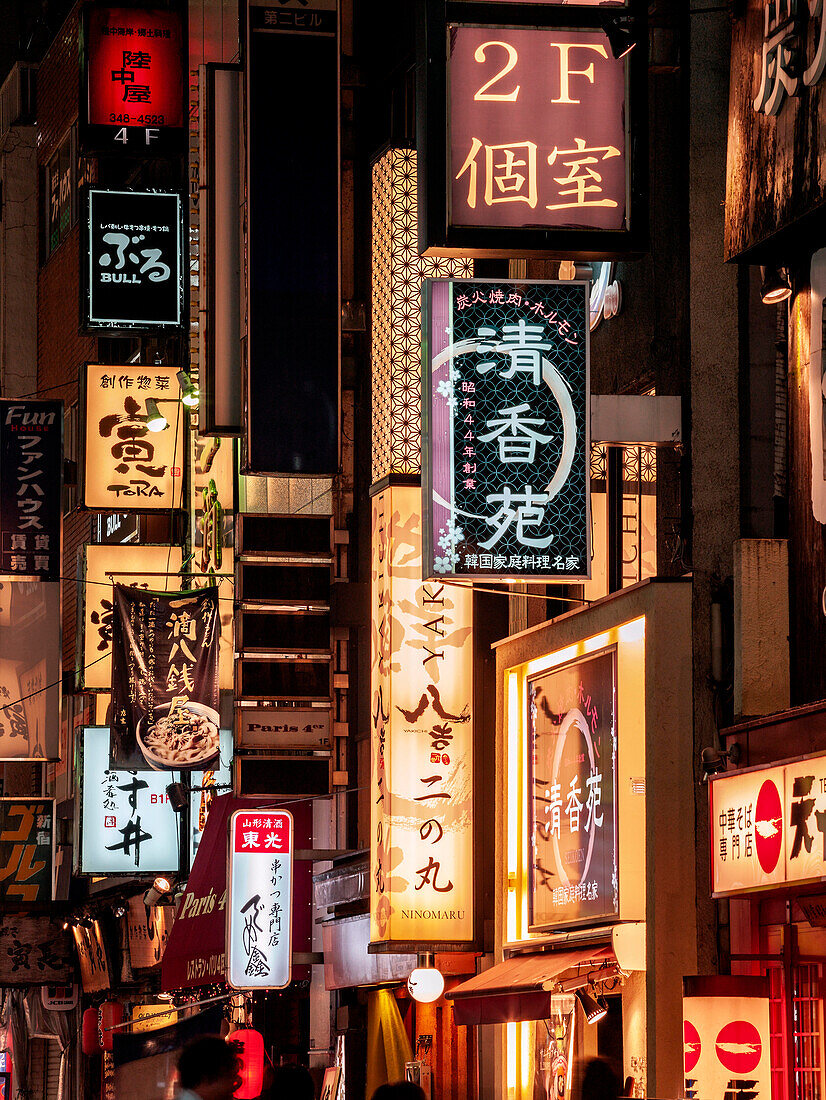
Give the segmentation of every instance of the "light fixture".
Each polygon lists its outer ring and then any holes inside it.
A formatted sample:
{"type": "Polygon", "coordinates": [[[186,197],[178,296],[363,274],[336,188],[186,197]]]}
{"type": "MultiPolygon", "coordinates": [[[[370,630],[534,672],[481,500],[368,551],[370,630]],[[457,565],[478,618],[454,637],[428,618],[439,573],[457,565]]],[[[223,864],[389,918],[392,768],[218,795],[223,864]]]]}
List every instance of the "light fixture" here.
{"type": "Polygon", "coordinates": [[[605,25],[604,29],[614,59],[619,60],[629,54],[636,44],[635,38],[631,31],[617,20],[612,20],[605,25]]]}
{"type": "Polygon", "coordinates": [[[181,782],[174,782],[166,786],[166,795],[173,811],[177,814],[182,812],[187,805],[188,800],[187,796],[188,792],[188,788],[181,782]]]}
{"type": "Polygon", "coordinates": [[[113,916],[116,918],[120,918],[126,915],[126,908],[122,905],[117,905],[113,910],[113,916]]]}
{"type": "Polygon", "coordinates": [[[148,430],[156,433],[168,428],[168,422],[166,418],[160,411],[156,400],[150,397],[146,399],[145,403],[146,411],[146,425],[148,430]]]}
{"type": "Polygon", "coordinates": [[[407,984],[408,991],[413,999],[421,1003],[430,1003],[435,1001],[444,993],[445,984],[443,974],[434,966],[434,956],[432,952],[425,952],[418,955],[416,968],[410,973],[407,984]]]}
{"type": "Polygon", "coordinates": [[[761,281],[761,299],[764,304],[777,304],[791,297],[791,283],[786,269],[776,265],[761,265],[760,269],[761,281]]]}
{"type": "Polygon", "coordinates": [[[67,919],[62,922],[62,927],[64,931],[68,930],[70,927],[70,923],[68,919],[67,919]]]}
{"type": "Polygon", "coordinates": [[[173,882],[166,876],[159,875],[155,879],[151,887],[144,893],[144,904],[147,906],[153,906],[158,904],[163,897],[171,893],[173,886],[173,882]]]}
{"type": "Polygon", "coordinates": [[[199,388],[192,380],[186,371],[182,370],[177,372],[177,378],[181,391],[181,400],[183,404],[189,407],[198,407],[200,399],[200,392],[199,388]]]}
{"type": "Polygon", "coordinates": [[[604,999],[598,999],[594,994],[592,985],[590,989],[584,988],[577,991],[576,995],[579,1000],[584,1012],[586,1019],[589,1024],[595,1023],[607,1015],[608,1008],[604,999]]]}

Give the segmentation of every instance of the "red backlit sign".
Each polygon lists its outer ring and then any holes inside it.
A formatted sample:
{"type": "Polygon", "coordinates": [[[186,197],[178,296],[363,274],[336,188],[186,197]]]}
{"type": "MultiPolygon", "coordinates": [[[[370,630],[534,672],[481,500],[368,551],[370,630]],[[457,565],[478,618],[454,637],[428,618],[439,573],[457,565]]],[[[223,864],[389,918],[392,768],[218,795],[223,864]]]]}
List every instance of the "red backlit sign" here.
{"type": "Polygon", "coordinates": [[[90,7],[85,16],[84,55],[86,114],[82,135],[84,146],[96,148],[126,149],[133,152],[152,152],[182,138],[185,120],[184,103],[184,35],[180,13],[168,10],[109,7],[90,7]]]}

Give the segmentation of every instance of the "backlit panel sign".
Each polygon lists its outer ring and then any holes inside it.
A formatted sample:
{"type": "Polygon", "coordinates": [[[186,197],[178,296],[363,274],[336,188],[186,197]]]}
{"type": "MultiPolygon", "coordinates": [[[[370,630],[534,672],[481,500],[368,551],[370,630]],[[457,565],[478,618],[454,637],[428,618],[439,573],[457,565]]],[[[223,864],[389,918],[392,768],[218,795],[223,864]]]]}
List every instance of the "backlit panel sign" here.
{"type": "Polygon", "coordinates": [[[2,400],[0,404],[0,573],[36,576],[45,580],[59,580],[61,571],[61,541],[63,458],[63,402],[2,400]]]}
{"type": "Polygon", "coordinates": [[[768,980],[764,978],[720,976],[720,977],[684,977],[683,1020],[685,1096],[714,1100],[723,1100],[735,1094],[746,1092],[756,1100],[770,1100],[772,1094],[768,980]]]}
{"type": "Polygon", "coordinates": [[[292,959],[292,897],[293,819],[289,811],[253,809],[235,811],[230,818],[229,849],[227,944],[227,983],[239,989],[284,988],[290,983],[292,959]]]}
{"type": "Polygon", "coordinates": [[[183,319],[184,277],[182,258],[183,234],[182,197],[176,193],[155,191],[144,192],[89,189],[86,198],[85,225],[85,256],[81,266],[85,281],[81,323],[88,329],[128,330],[179,327],[183,319]]]}
{"type": "Polygon", "coordinates": [[[473,758],[472,593],[469,588],[422,580],[421,495],[417,487],[391,487],[376,495],[372,500],[371,752],[371,942],[463,943],[473,939],[473,758]]]}
{"type": "Polygon", "coordinates": [[[0,880],[0,907],[6,903],[49,903],[52,899],[52,889],[54,800],[47,799],[0,798],[0,866],[3,870],[3,876],[0,880]]]}
{"type": "Polygon", "coordinates": [[[590,576],[589,435],[589,284],[584,282],[544,282],[534,283],[437,279],[425,281],[425,388],[427,429],[424,434],[425,495],[425,574],[432,577],[581,579],[590,576]]]}

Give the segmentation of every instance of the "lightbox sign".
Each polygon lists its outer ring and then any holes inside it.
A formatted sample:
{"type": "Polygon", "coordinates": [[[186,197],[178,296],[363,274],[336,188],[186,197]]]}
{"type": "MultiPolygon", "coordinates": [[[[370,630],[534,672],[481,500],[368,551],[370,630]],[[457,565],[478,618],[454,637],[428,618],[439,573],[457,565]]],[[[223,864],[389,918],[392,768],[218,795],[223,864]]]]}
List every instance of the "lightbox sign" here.
{"type": "Polygon", "coordinates": [[[146,192],[88,189],[86,205],[86,261],[82,266],[85,276],[82,322],[87,329],[129,330],[180,327],[183,319],[184,276],[182,259],[183,237],[183,216],[181,196],[176,193],[155,191],[146,192]]]}
{"type": "Polygon", "coordinates": [[[388,487],[372,500],[371,629],[371,858],[370,935],[372,943],[465,943],[473,939],[473,740],[472,593],[469,588],[422,580],[421,495],[418,487],[388,487]]]}
{"type": "Polygon", "coordinates": [[[3,873],[0,882],[0,907],[8,902],[41,903],[51,901],[54,840],[54,799],[0,798],[0,867],[3,873]]]}
{"type": "Polygon", "coordinates": [[[684,977],[683,982],[684,1096],[690,1100],[725,1100],[729,1097],[746,1094],[754,1100],[770,1100],[772,1094],[769,1001],[768,978],[719,976],[715,977],[684,977]]]}
{"type": "Polygon", "coordinates": [[[532,929],[570,923],[615,919],[620,907],[617,857],[616,786],[617,740],[616,707],[616,649],[610,650],[550,671],[528,681],[528,709],[531,860],[530,869],[529,917],[532,929]]]}
{"type": "Polygon", "coordinates": [[[826,754],[764,768],[756,768],[712,777],[709,787],[712,875],[712,896],[723,896],[791,883],[818,881],[826,877],[826,754]]]}
{"type": "Polygon", "coordinates": [[[80,143],[87,149],[148,153],[164,151],[183,142],[185,89],[184,34],[180,12],[162,9],[89,6],[84,13],[83,60],[85,91],[85,114],[80,123],[80,143]]]}
{"type": "Polygon", "coordinates": [[[83,731],[81,752],[82,762],[81,845],[80,871],[84,874],[110,874],[131,875],[144,873],[175,872],[179,869],[179,819],[169,803],[166,792],[169,774],[161,771],[116,771],[109,767],[110,733],[108,727],[86,727],[83,731]]]}
{"type": "Polygon", "coordinates": [[[589,284],[585,282],[510,282],[436,279],[425,281],[424,298],[426,332],[424,354],[425,575],[479,579],[513,578],[582,579],[590,577],[589,412],[589,284]]]}
{"type": "Polygon", "coordinates": [[[229,849],[227,944],[227,982],[231,987],[240,989],[285,988],[291,981],[292,947],[292,927],[293,818],[289,812],[255,809],[235,811],[230,818],[229,849]]]}
{"type": "Polygon", "coordinates": [[[2,400],[0,404],[0,573],[30,575],[45,580],[59,580],[61,569],[61,541],[63,453],[63,402],[2,400]]]}
{"type": "Polygon", "coordinates": [[[85,508],[111,512],[167,510],[181,506],[183,486],[184,444],[183,417],[175,366],[152,365],[106,366],[90,364],[85,366],[84,405],[84,448],[82,497],[85,508]],[[168,421],[168,427],[158,432],[148,430],[146,401],[153,399],[168,421]]]}

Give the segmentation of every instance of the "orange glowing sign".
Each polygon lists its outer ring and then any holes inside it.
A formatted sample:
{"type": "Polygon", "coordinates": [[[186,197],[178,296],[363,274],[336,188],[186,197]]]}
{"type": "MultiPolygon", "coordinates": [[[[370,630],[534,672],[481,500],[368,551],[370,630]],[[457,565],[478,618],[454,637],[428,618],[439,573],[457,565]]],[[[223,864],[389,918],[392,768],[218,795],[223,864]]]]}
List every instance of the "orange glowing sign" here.
{"type": "Polygon", "coordinates": [[[771,1080],[768,980],[763,978],[722,976],[718,977],[692,977],[684,977],[683,1020],[685,1095],[711,1100],[722,1100],[746,1087],[754,1100],[771,1100],[771,1080]]]}

